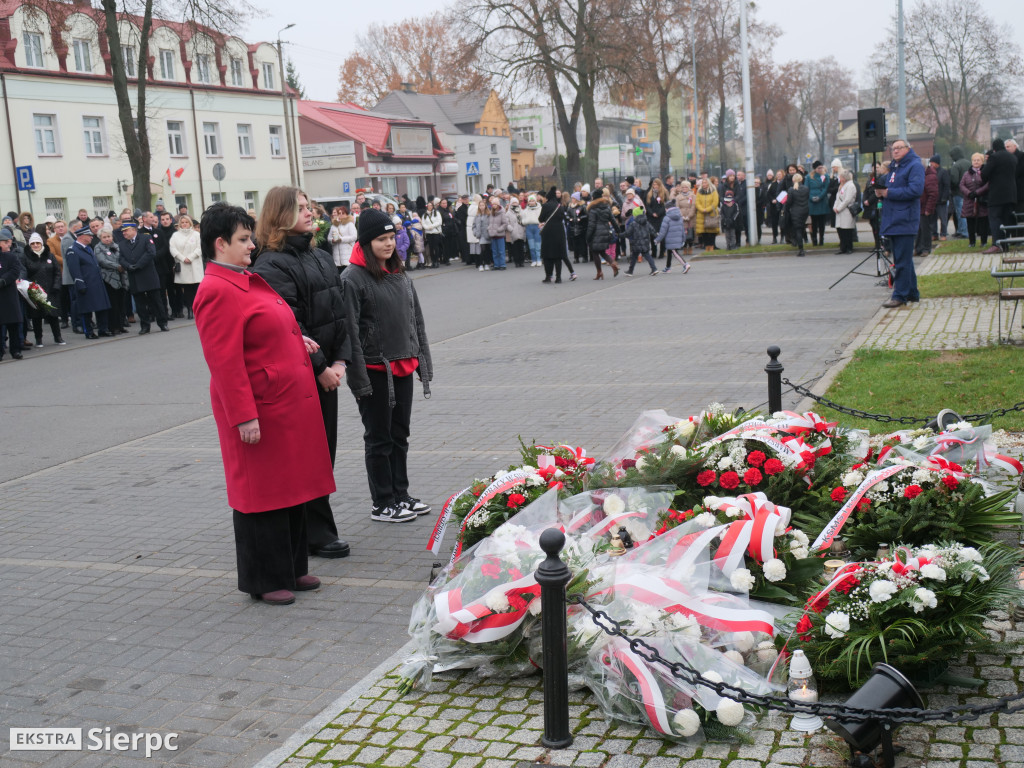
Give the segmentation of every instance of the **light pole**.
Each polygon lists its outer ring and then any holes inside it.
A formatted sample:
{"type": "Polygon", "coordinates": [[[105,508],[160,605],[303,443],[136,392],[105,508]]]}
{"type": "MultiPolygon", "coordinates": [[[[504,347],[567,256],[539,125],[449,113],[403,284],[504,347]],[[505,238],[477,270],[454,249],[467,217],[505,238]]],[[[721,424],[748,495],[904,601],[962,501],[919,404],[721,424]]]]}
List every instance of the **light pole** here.
{"type": "Polygon", "coordinates": [[[279,59],[279,68],[281,83],[281,92],[282,104],[286,133],[286,150],[288,154],[290,182],[294,187],[297,183],[294,153],[292,149],[292,131],[287,102],[286,82],[281,35],[285,31],[295,26],[295,23],[290,23],[279,31],[277,38],[277,44],[279,59]]]}

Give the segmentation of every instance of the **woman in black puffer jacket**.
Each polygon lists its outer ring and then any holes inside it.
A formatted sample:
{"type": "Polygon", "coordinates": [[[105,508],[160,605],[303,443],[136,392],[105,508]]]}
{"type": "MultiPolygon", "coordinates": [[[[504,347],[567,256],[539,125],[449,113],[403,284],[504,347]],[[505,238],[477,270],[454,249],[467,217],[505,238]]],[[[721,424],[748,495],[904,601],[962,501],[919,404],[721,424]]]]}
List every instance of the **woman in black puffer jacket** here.
{"type": "MultiPolygon", "coordinates": [[[[268,192],[256,230],[256,239],[262,248],[251,270],[262,277],[292,309],[302,334],[313,339],[320,348],[309,357],[313,373],[316,377],[322,415],[333,466],[337,447],[338,391],[352,352],[347,330],[342,286],[332,255],[312,246],[312,210],[305,193],[297,187],[274,187],[268,192]]],[[[340,540],[328,497],[322,497],[306,503],[307,540],[312,554],[333,559],[349,555],[349,545],[340,540]]]]}
{"type": "Polygon", "coordinates": [[[589,247],[590,256],[596,268],[596,275],[594,279],[602,279],[602,260],[612,267],[614,276],[618,276],[618,268],[614,261],[605,253],[611,244],[612,232],[612,215],[610,198],[602,195],[590,203],[588,207],[588,225],[586,235],[586,241],[589,247]]]}
{"type": "Polygon", "coordinates": [[[413,283],[405,273],[402,261],[395,248],[395,225],[386,214],[370,209],[359,216],[357,242],[341,280],[348,312],[346,316],[348,335],[353,341],[348,383],[356,401],[364,428],[365,460],[372,502],[371,520],[383,522],[407,523],[431,511],[430,506],[410,495],[407,464],[413,394],[413,372],[421,379],[425,398],[429,396],[429,383],[432,378],[432,365],[421,308],[413,283]]]}
{"type": "Polygon", "coordinates": [[[799,249],[797,255],[801,257],[805,256],[804,247],[804,242],[807,220],[809,215],[810,199],[808,187],[803,184],[803,176],[797,172],[792,179],[793,186],[789,189],[785,205],[785,209],[789,223],[789,231],[792,244],[799,249]]]}

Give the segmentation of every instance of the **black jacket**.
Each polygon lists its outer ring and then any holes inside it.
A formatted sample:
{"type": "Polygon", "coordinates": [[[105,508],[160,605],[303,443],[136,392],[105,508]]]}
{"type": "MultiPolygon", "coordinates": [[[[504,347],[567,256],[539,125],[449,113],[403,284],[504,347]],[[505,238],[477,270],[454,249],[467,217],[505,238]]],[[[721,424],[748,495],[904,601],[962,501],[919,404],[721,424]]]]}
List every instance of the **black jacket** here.
{"type": "Polygon", "coordinates": [[[1019,148],[1013,153],[1017,159],[1016,174],[1017,204],[1024,203],[1024,152],[1019,148]]]}
{"type": "Polygon", "coordinates": [[[341,283],[332,256],[321,250],[310,246],[311,236],[292,235],[286,238],[282,251],[265,251],[260,253],[251,270],[262,277],[292,309],[302,333],[318,343],[321,348],[310,356],[314,372],[317,376],[336,361],[351,361],[353,352],[346,323],[346,308],[341,283]]]}
{"type": "MultiPolygon", "coordinates": [[[[44,242],[43,250],[38,256],[29,248],[24,252],[23,261],[27,275],[26,279],[39,285],[47,295],[49,302],[55,306],[60,306],[62,278],[60,267],[44,242]]],[[[29,305],[28,313],[31,318],[42,317],[47,313],[29,305]]]]}
{"type": "Polygon", "coordinates": [[[1007,204],[1014,205],[1017,201],[1017,188],[1016,184],[1017,166],[1017,158],[1006,149],[994,151],[981,169],[981,180],[989,184],[988,197],[988,207],[1007,204]]]}
{"type": "Polygon", "coordinates": [[[119,244],[119,263],[124,267],[128,274],[130,292],[134,294],[160,289],[161,285],[159,276],[155,265],[155,248],[149,237],[144,235],[140,231],[133,242],[126,239],[119,244]]]}
{"type": "Polygon", "coordinates": [[[944,204],[948,203],[952,192],[951,185],[951,179],[950,172],[945,168],[941,167],[937,170],[938,182],[938,204],[944,204]]]}
{"type": "Polygon", "coordinates": [[[348,385],[357,398],[372,394],[372,387],[366,369],[366,364],[383,364],[387,373],[390,404],[395,402],[389,362],[413,358],[419,361],[417,372],[423,383],[424,395],[430,397],[429,382],[433,379],[432,363],[421,309],[413,283],[405,273],[389,274],[377,280],[357,258],[352,261],[341,276],[341,280],[347,312],[345,321],[348,337],[352,339],[350,363],[346,375],[348,385]]]}
{"type": "Polygon", "coordinates": [[[801,184],[798,188],[794,187],[789,190],[785,206],[789,216],[790,226],[798,229],[805,226],[809,213],[809,190],[806,184],[801,184]]]}
{"type": "Polygon", "coordinates": [[[169,277],[173,281],[174,263],[174,259],[170,252],[170,241],[171,237],[177,230],[176,226],[172,223],[171,227],[158,226],[152,235],[155,249],[157,270],[166,281],[169,277]]]}
{"type": "Polygon", "coordinates": [[[591,251],[605,251],[611,245],[611,233],[612,217],[611,204],[603,197],[590,203],[587,220],[586,240],[591,251]]]}

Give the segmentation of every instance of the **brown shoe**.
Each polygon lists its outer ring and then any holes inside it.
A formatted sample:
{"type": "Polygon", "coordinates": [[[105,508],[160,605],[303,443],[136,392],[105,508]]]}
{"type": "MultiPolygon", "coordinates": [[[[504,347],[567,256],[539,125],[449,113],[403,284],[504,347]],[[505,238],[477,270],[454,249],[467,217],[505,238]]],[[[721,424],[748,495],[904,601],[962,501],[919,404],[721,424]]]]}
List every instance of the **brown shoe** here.
{"type": "Polygon", "coordinates": [[[321,586],[321,582],[317,577],[307,574],[296,578],[296,591],[307,591],[316,589],[321,586]]]}
{"type": "Polygon", "coordinates": [[[261,594],[263,595],[253,594],[252,596],[254,599],[261,600],[271,605],[288,605],[295,602],[295,596],[291,591],[283,589],[261,594]]]}
{"type": "Polygon", "coordinates": [[[888,308],[894,308],[902,306],[906,303],[905,302],[892,298],[882,303],[881,307],[888,308]]]}
{"type": "Polygon", "coordinates": [[[985,250],[983,253],[988,254],[997,254],[1002,253],[1002,249],[1000,246],[994,245],[985,250]]]}

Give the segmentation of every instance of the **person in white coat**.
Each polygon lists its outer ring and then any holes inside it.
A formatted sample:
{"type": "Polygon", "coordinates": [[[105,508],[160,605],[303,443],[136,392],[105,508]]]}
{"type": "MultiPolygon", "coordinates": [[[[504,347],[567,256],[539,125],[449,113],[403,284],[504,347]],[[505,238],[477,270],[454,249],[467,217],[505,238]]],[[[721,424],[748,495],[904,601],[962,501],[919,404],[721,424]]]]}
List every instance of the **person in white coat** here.
{"type": "Polygon", "coordinates": [[[474,231],[474,225],[475,219],[479,211],[479,204],[483,198],[478,194],[472,196],[467,215],[466,239],[469,244],[470,259],[469,266],[478,267],[482,272],[483,262],[480,257],[481,251],[480,241],[474,231]]]}
{"type": "Polygon", "coordinates": [[[541,267],[541,237],[539,223],[539,218],[541,207],[535,194],[530,194],[527,199],[527,204],[521,211],[521,218],[525,231],[525,236],[528,245],[532,267],[541,267]]]}
{"type": "Polygon", "coordinates": [[[436,206],[440,201],[436,198],[426,203],[425,214],[421,217],[428,260],[432,269],[440,265],[442,258],[442,217],[436,206]]]}
{"type": "Polygon", "coordinates": [[[850,207],[855,201],[859,193],[857,186],[852,179],[852,172],[848,170],[841,170],[840,175],[840,186],[833,209],[836,217],[836,227],[840,244],[840,249],[836,255],[853,253],[854,234],[856,227],[856,219],[850,207]]]}
{"type": "Polygon", "coordinates": [[[332,225],[329,231],[328,236],[334,262],[338,270],[339,275],[343,273],[349,261],[357,235],[355,220],[344,207],[336,206],[332,211],[332,225]]]}
{"type": "Polygon", "coordinates": [[[184,294],[184,303],[188,310],[187,319],[193,319],[193,303],[198,287],[204,276],[204,269],[199,232],[194,229],[191,218],[187,215],[180,215],[178,221],[178,228],[171,237],[169,245],[170,253],[174,260],[174,284],[182,286],[184,294]]]}

